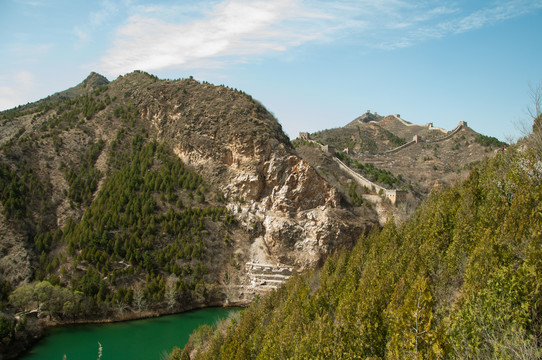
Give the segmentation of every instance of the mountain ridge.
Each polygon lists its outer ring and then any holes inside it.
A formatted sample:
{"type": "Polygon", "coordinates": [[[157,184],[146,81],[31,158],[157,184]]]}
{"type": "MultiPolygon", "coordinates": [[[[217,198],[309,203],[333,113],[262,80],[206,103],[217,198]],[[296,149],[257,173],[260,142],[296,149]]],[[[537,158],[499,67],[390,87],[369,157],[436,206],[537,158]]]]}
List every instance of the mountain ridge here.
{"type": "MultiPolygon", "coordinates": [[[[335,173],[334,177],[340,176],[337,171],[326,167],[317,161],[312,147],[303,142],[306,137],[323,146],[333,147],[340,156],[361,168],[365,165],[370,167],[375,166],[402,180],[401,188],[411,191],[420,200],[428,195],[435,184],[452,185],[456,179],[464,177],[473,165],[481,161],[488,156],[492,156],[506,144],[494,138],[480,134],[468,127],[467,122],[461,119],[453,130],[449,131],[436,127],[432,124],[420,125],[406,121],[397,114],[384,116],[367,112],[343,127],[319,131],[312,134],[302,133],[302,138],[294,141],[298,152],[304,157],[311,159],[313,167],[325,169],[324,172],[335,173]]],[[[332,181],[330,177],[324,175],[328,181],[332,181]]]]}

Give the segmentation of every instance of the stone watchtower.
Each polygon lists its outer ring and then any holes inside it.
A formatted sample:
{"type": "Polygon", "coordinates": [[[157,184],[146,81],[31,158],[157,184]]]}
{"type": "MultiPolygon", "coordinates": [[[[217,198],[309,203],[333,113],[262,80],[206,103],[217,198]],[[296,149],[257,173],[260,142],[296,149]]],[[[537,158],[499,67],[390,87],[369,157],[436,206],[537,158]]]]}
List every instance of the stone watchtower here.
{"type": "Polygon", "coordinates": [[[307,140],[306,141],[310,140],[310,136],[308,132],[300,132],[299,134],[299,138],[303,140],[307,140]]]}
{"type": "Polygon", "coordinates": [[[388,200],[393,204],[402,203],[406,201],[407,195],[407,191],[403,190],[386,190],[385,195],[388,200]]]}
{"type": "Polygon", "coordinates": [[[327,154],[334,155],[335,153],[335,147],[330,145],[323,145],[322,147],[322,151],[327,154]]]}

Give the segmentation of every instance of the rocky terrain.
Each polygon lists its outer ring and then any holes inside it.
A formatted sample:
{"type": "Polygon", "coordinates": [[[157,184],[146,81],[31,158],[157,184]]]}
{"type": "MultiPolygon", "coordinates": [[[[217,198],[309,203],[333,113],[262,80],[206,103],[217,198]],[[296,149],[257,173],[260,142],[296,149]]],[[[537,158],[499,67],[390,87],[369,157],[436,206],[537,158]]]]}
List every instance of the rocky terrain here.
{"type": "MultiPolygon", "coordinates": [[[[299,157],[277,121],[261,104],[242,92],[189,79],[175,80],[160,80],[146,73],[134,72],[110,82],[94,72],[80,85],[37,102],[1,113],[0,131],[3,147],[0,156],[3,166],[21,180],[26,171],[37,186],[30,186],[30,180],[24,179],[27,205],[20,217],[1,217],[2,277],[14,286],[34,279],[40,262],[34,238],[41,233],[62,230],[69,221],[80,221],[104,185],[116,170],[110,161],[121,130],[131,134],[143,134],[150,141],[163,142],[191,169],[201,176],[212,193],[208,198],[221,198],[229,212],[235,216],[238,225],[229,230],[233,246],[222,251],[207,249],[219,259],[215,268],[221,274],[237,272],[226,281],[220,275],[212,277],[223,286],[251,285],[244,266],[232,269],[232,263],[255,263],[288,265],[300,270],[316,265],[332,250],[341,246],[351,246],[358,236],[375,224],[374,212],[356,210],[341,202],[341,194],[318,174],[308,162],[299,157]],[[102,173],[88,201],[76,202],[69,196],[70,184],[66,175],[66,168],[79,169],[82,165],[80,156],[101,140],[104,145],[90,166],[102,173]],[[76,100],[83,104],[81,110],[70,112],[70,102],[76,100]]],[[[53,243],[47,255],[52,259],[59,253],[63,254],[61,261],[69,265],[71,259],[63,244],[53,243]]],[[[40,273],[42,278],[57,274],[63,283],[69,286],[70,274],[59,275],[63,266],[59,263],[49,275],[40,273]]],[[[256,292],[257,288],[247,290],[245,302],[256,292]]]]}
{"type": "MultiPolygon", "coordinates": [[[[419,125],[405,121],[398,114],[394,115],[382,116],[375,113],[367,112],[341,128],[324,130],[311,134],[304,134],[294,142],[297,152],[317,169],[323,177],[344,193],[346,198],[350,198],[348,189],[351,176],[345,177],[344,171],[322,154],[327,151],[321,146],[330,146],[349,161],[365,164],[388,172],[389,177],[398,179],[392,183],[385,183],[375,180],[376,187],[381,186],[387,189],[401,189],[408,192],[406,201],[413,210],[428,195],[435,186],[449,186],[466,176],[473,167],[486,157],[492,157],[496,151],[501,151],[506,144],[496,139],[478,133],[469,127],[467,122],[459,121],[457,127],[449,131],[433,126],[433,124],[419,125]]],[[[405,212],[390,210],[401,217],[405,212]]],[[[364,171],[355,170],[363,175],[364,171]]]]}
{"type": "MultiPolygon", "coordinates": [[[[185,163],[193,167],[219,188],[229,200],[228,207],[251,233],[253,244],[247,253],[248,261],[271,263],[279,262],[296,266],[301,269],[315,264],[332,248],[350,243],[364,227],[350,211],[339,208],[340,194],[317,174],[312,167],[298,156],[276,120],[267,112],[263,106],[244,94],[239,95],[220,87],[204,84],[203,91],[208,92],[204,101],[183,98],[169,102],[172,108],[164,110],[156,99],[147,100],[140,105],[142,115],[152,123],[160,137],[172,140],[174,151],[185,163]],[[186,108],[185,103],[196,104],[186,108]]],[[[185,88],[188,94],[197,93],[193,87],[200,85],[192,81],[185,88]]]]}

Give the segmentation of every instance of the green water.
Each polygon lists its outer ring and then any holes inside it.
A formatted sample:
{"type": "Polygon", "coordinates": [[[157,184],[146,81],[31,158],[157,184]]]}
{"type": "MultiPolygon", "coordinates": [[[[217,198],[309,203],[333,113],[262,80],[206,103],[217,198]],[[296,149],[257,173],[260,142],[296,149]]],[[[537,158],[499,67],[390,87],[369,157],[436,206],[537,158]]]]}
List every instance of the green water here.
{"type": "Polygon", "coordinates": [[[203,324],[214,324],[221,318],[227,317],[231,312],[238,312],[240,309],[214,308],[208,308],[169,316],[119,323],[92,325],[82,325],[51,329],[46,337],[39,342],[30,352],[20,358],[24,360],[62,360],[65,354],[67,360],[97,360],[99,343],[103,346],[101,360],[120,360],[124,359],[137,360],[160,360],[164,352],[170,352],[173,346],[183,347],[194,329],[203,324]]]}

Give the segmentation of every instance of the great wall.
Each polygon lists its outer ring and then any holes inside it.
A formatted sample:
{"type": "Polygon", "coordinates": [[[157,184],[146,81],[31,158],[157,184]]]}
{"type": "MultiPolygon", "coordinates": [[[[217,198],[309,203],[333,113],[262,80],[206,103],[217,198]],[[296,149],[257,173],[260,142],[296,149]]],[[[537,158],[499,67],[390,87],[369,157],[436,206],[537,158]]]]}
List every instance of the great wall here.
{"type": "MultiPolygon", "coordinates": [[[[417,143],[424,143],[429,144],[438,143],[449,139],[459,132],[462,128],[467,127],[467,123],[461,120],[458,125],[451,131],[444,136],[436,139],[431,139],[423,140],[419,135],[415,135],[412,141],[390,150],[378,154],[380,155],[391,154],[399,151],[407,147],[417,143]]],[[[431,123],[426,126],[430,129],[437,129],[442,130],[439,128],[434,128],[431,123]]]]}
{"type": "MultiPolygon", "coordinates": [[[[299,138],[319,146],[322,151],[327,154],[333,156],[333,160],[337,163],[342,170],[349,174],[351,178],[363,187],[373,190],[383,195],[393,204],[406,201],[407,191],[396,189],[387,189],[367,179],[355,171],[335,156],[335,147],[328,145],[324,145],[310,139],[310,134],[306,132],[299,132],[299,138]]],[[[437,130],[447,133],[442,137],[434,139],[422,139],[420,135],[415,135],[411,141],[395,148],[384,152],[378,153],[375,155],[386,155],[398,152],[412,145],[420,143],[431,144],[442,142],[451,138],[455,135],[462,129],[467,127],[467,122],[461,120],[456,127],[452,131],[448,132],[441,128],[433,127],[432,123],[427,124],[426,127],[431,130],[437,130]]],[[[420,126],[414,124],[406,123],[398,114],[393,116],[406,126],[420,126]]],[[[351,149],[345,149],[345,153],[349,154],[351,149]]],[[[378,123],[375,121],[369,121],[373,123],[378,123]]]]}
{"type": "Polygon", "coordinates": [[[393,204],[399,203],[405,201],[407,192],[403,190],[395,189],[387,189],[373,182],[372,182],[353,170],[347,165],[336,157],[334,156],[335,152],[335,147],[327,145],[323,145],[319,143],[308,138],[308,133],[300,133],[300,138],[313,144],[319,146],[322,151],[328,155],[333,156],[333,160],[336,161],[340,168],[347,173],[360,185],[369,189],[374,189],[376,192],[381,193],[393,204]]]}
{"type": "Polygon", "coordinates": [[[336,157],[333,158],[338,164],[341,169],[349,174],[357,183],[363,187],[366,187],[370,189],[373,189],[379,193],[382,193],[393,204],[400,203],[406,201],[406,196],[407,192],[403,190],[395,189],[387,189],[377,184],[372,182],[353,170],[336,157]]]}

